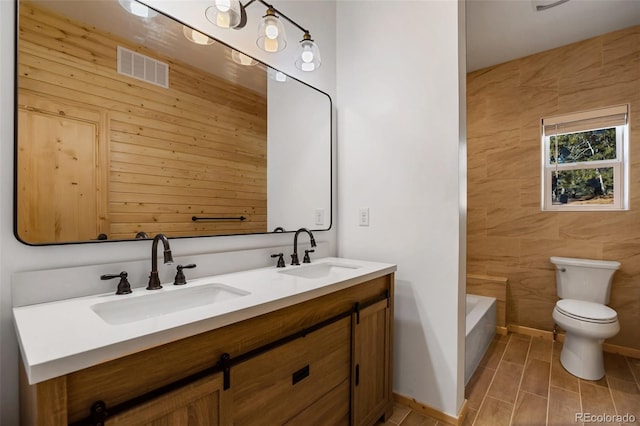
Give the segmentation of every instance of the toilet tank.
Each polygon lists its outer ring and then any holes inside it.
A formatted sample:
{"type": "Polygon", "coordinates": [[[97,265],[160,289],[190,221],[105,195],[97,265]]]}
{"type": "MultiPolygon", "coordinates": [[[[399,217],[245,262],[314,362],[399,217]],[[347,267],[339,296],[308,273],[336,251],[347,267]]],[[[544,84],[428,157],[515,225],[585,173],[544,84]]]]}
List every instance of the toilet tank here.
{"type": "Polygon", "coordinates": [[[563,299],[575,299],[600,303],[605,305],[609,303],[611,285],[614,273],[622,265],[616,261],[610,261],[586,259],[558,257],[551,257],[550,260],[556,267],[556,284],[558,296],[563,299]]]}

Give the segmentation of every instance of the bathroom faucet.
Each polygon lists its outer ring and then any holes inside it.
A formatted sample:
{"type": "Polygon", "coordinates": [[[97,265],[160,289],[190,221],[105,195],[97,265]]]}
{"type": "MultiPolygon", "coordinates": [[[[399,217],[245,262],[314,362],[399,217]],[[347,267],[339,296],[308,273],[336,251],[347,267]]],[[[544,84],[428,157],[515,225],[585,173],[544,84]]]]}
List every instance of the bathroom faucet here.
{"type": "Polygon", "coordinates": [[[316,247],[316,243],[313,234],[306,228],[300,228],[295,232],[294,239],[294,253],[291,255],[292,261],[291,265],[300,265],[297,252],[297,246],[298,236],[301,232],[305,232],[309,235],[310,239],[311,247],[316,247]]]}
{"type": "Polygon", "coordinates": [[[157,251],[158,241],[162,241],[164,248],[164,263],[169,264],[173,263],[172,255],[168,239],[164,234],[158,234],[153,238],[152,249],[152,269],[149,278],[149,282],[146,290],[156,290],[162,288],[159,278],[158,270],[157,255],[157,251]]]}

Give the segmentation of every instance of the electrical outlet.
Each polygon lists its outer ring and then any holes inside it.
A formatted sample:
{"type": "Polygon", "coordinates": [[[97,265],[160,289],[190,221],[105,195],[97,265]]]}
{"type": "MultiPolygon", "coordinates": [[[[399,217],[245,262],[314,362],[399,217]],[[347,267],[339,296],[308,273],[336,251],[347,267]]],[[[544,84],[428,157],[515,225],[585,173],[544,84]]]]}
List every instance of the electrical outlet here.
{"type": "Polygon", "coordinates": [[[325,219],[325,210],[323,209],[316,209],[315,212],[315,225],[324,226],[325,219]]]}
{"type": "Polygon", "coordinates": [[[359,211],[359,216],[358,220],[359,226],[369,226],[369,208],[360,208],[359,211]]]}

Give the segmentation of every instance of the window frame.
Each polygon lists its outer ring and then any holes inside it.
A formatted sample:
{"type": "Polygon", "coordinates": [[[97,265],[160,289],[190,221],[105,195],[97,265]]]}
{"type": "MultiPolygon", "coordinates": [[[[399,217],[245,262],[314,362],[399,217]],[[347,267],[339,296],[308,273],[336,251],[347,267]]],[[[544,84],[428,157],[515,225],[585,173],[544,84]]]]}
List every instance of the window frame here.
{"type": "Polygon", "coordinates": [[[629,210],[629,154],[629,104],[618,106],[553,117],[543,118],[541,122],[542,165],[541,170],[541,211],[622,211],[629,210]],[[552,190],[553,172],[559,171],[598,169],[596,168],[613,168],[613,192],[614,200],[613,204],[553,204],[552,190]],[[550,155],[552,151],[551,140],[552,136],[558,136],[611,128],[616,128],[616,158],[611,160],[579,161],[567,163],[553,163],[550,155]],[[599,119],[613,115],[620,112],[623,107],[625,109],[623,124],[612,125],[596,124],[599,119]],[[545,134],[545,130],[555,125],[560,126],[560,123],[571,128],[567,130],[550,131],[545,134]],[[578,123],[582,121],[586,122],[582,126],[578,123]]]}

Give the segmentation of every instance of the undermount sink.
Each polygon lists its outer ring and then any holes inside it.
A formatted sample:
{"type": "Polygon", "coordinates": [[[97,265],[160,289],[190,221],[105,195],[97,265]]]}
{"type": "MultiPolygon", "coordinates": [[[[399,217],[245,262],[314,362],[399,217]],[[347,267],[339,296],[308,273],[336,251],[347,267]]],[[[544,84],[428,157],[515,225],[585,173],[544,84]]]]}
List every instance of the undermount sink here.
{"type": "Polygon", "coordinates": [[[250,292],[219,283],[210,283],[192,287],[182,288],[178,290],[146,294],[142,296],[127,298],[126,296],[121,299],[94,304],[90,308],[107,323],[115,325],[128,323],[184,310],[222,302],[248,295],[250,292]]]}
{"type": "Polygon", "coordinates": [[[359,266],[335,263],[320,263],[318,264],[304,265],[295,269],[281,271],[281,273],[305,278],[314,279],[328,277],[329,275],[356,269],[360,268],[359,266]]]}

